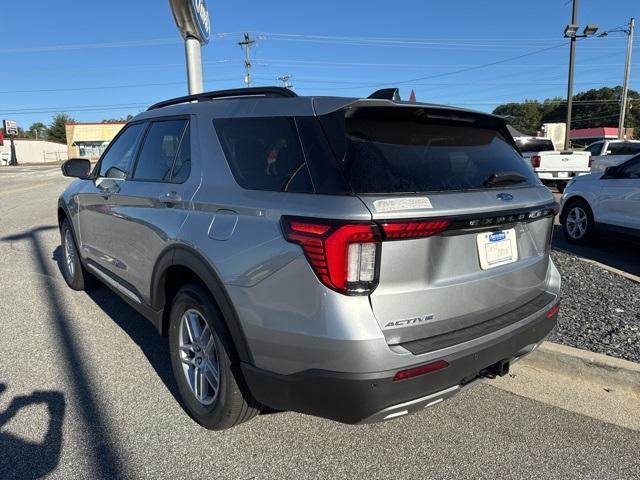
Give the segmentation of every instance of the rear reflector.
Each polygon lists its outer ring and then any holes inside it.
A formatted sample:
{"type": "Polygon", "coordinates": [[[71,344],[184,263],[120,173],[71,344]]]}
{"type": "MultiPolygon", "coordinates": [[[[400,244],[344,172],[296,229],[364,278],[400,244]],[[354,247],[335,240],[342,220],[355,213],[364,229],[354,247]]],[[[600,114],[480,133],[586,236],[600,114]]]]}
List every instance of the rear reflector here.
{"type": "Polygon", "coordinates": [[[546,316],[547,318],[551,318],[553,316],[557,314],[560,308],[560,304],[559,302],[557,303],[547,311],[546,316]]]}
{"type": "Polygon", "coordinates": [[[409,369],[405,370],[399,371],[394,375],[393,381],[397,381],[406,379],[411,378],[443,369],[449,366],[449,363],[443,360],[439,360],[434,362],[423,365],[409,369]]]}
{"type": "Polygon", "coordinates": [[[449,222],[445,220],[437,220],[435,221],[426,221],[396,222],[384,223],[381,225],[386,240],[405,239],[429,237],[437,234],[445,230],[448,226],[449,222]]]}
{"type": "Polygon", "coordinates": [[[593,157],[591,156],[589,156],[588,165],[589,168],[593,167],[592,166],[593,161],[593,157]]]}

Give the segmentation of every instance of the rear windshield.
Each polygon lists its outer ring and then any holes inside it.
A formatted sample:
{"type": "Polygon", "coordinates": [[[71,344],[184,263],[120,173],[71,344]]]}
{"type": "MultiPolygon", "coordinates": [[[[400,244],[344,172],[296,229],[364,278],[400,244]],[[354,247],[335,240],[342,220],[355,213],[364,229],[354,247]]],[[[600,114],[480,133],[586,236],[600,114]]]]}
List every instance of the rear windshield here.
{"type": "Polygon", "coordinates": [[[471,117],[452,117],[450,113],[444,116],[426,114],[424,109],[388,107],[361,107],[344,112],[340,111],[330,115],[319,117],[344,173],[354,192],[375,194],[430,192],[500,188],[505,186],[493,186],[488,180],[497,173],[514,173],[523,177],[523,181],[514,186],[527,186],[535,184],[534,173],[514,148],[494,126],[476,126],[477,120],[471,117]]]}
{"type": "Polygon", "coordinates": [[[522,153],[532,153],[546,151],[554,151],[554,146],[551,140],[547,139],[537,139],[534,138],[530,139],[516,139],[516,142],[519,148],[522,153]]]}

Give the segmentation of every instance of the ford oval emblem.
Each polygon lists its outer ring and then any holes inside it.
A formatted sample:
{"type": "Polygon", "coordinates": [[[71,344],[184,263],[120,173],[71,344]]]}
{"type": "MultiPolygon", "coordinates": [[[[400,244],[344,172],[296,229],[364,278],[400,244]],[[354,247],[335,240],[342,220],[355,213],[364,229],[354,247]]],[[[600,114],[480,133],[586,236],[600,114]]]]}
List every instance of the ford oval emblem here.
{"type": "Polygon", "coordinates": [[[508,201],[512,201],[514,197],[511,194],[507,193],[500,193],[496,195],[498,199],[508,202],[508,201]]]}
{"type": "Polygon", "coordinates": [[[489,241],[491,242],[495,242],[504,240],[506,237],[506,233],[501,231],[500,232],[496,232],[489,235],[489,241]]]}

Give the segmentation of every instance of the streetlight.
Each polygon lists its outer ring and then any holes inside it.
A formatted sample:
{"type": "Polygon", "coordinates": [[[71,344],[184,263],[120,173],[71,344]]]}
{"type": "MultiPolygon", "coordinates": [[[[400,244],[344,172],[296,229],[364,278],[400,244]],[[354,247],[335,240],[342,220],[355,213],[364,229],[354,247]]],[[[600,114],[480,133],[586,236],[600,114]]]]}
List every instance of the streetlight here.
{"type": "Polygon", "coordinates": [[[577,23],[578,5],[578,0],[573,0],[572,16],[571,23],[565,27],[564,33],[564,37],[570,39],[570,51],[567,94],[567,113],[565,139],[564,146],[564,150],[568,150],[570,146],[570,134],[571,126],[572,106],[574,67],[575,47],[577,38],[584,38],[592,36],[596,33],[598,29],[597,25],[589,24],[585,27],[582,34],[577,34],[579,27],[577,23]]]}
{"type": "Polygon", "coordinates": [[[604,37],[613,32],[624,32],[627,36],[627,45],[625,67],[625,71],[621,101],[618,130],[618,139],[624,139],[624,126],[627,107],[628,89],[633,42],[633,38],[635,23],[635,19],[631,17],[628,28],[618,28],[606,31],[598,35],[598,37],[604,37]]]}

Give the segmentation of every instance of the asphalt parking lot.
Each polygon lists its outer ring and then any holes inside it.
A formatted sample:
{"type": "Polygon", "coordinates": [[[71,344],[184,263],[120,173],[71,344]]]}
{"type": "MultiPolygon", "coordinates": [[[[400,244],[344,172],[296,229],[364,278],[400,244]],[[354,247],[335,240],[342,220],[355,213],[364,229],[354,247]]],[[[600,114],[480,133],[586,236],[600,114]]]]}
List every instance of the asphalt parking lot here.
{"type": "MultiPolygon", "coordinates": [[[[68,290],[59,270],[60,250],[55,211],[57,195],[69,181],[60,176],[59,167],[0,168],[0,313],[3,330],[0,336],[0,478],[184,478],[200,476],[215,478],[454,478],[640,478],[640,431],[633,423],[590,414],[588,406],[578,413],[564,402],[575,395],[569,380],[553,401],[503,389],[497,382],[477,386],[430,410],[384,424],[348,426],[290,412],[261,415],[249,423],[223,433],[204,430],[189,418],[177,401],[165,340],[157,336],[152,326],[103,286],[87,293],[68,290]]],[[[528,381],[546,389],[542,376],[528,381]]]]}

